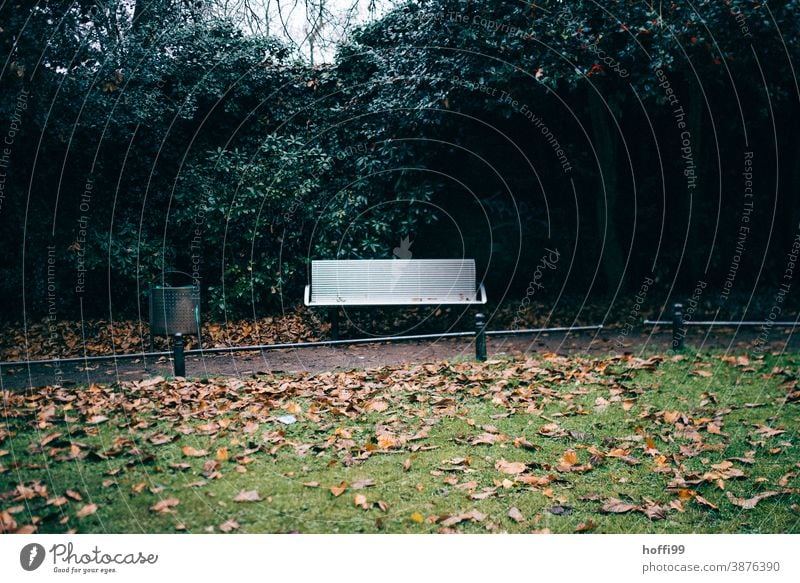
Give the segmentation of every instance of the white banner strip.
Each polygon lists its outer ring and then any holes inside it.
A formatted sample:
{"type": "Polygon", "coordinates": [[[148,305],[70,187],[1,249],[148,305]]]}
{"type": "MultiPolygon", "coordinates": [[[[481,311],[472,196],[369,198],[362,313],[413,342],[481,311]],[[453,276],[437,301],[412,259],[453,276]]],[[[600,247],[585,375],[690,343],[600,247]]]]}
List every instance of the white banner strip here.
{"type": "Polygon", "coordinates": [[[95,580],[119,582],[168,581],[177,578],[188,582],[313,581],[325,582],[446,581],[491,583],[505,581],[642,581],[767,582],[800,581],[797,535],[300,535],[9,535],[0,537],[0,580],[7,581],[95,580]]]}

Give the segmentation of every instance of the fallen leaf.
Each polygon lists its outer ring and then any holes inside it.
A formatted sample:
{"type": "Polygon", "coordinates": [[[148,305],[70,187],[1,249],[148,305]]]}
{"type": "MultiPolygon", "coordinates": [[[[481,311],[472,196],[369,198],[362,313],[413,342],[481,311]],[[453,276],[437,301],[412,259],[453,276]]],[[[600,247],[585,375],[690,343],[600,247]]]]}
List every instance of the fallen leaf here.
{"type": "Polygon", "coordinates": [[[505,441],[505,436],[497,434],[491,433],[483,433],[476,437],[471,440],[470,443],[472,445],[479,445],[483,444],[488,445],[492,445],[500,441],[505,441]]]}
{"type": "Polygon", "coordinates": [[[81,518],[94,514],[98,510],[98,506],[94,503],[90,503],[85,505],[79,509],[76,513],[76,517],[81,518]]]}
{"type": "Polygon", "coordinates": [[[240,524],[234,519],[229,519],[220,525],[219,528],[222,532],[227,533],[240,528],[240,524]]]}
{"type": "Polygon", "coordinates": [[[187,457],[202,457],[208,455],[208,451],[204,449],[197,449],[193,447],[189,446],[183,446],[182,451],[183,455],[187,457]]]}
{"type": "Polygon", "coordinates": [[[698,494],[694,496],[694,501],[701,505],[705,506],[714,510],[718,510],[718,506],[712,503],[702,496],[698,494]]]}
{"type": "Polygon", "coordinates": [[[727,491],[726,496],[731,503],[745,509],[753,509],[762,500],[767,498],[776,496],[781,494],[781,492],[771,491],[764,492],[748,499],[738,498],[729,491],[727,491]]]}
{"type": "Polygon", "coordinates": [[[445,527],[453,526],[463,521],[468,520],[475,522],[482,522],[486,517],[486,515],[475,509],[448,517],[441,521],[441,525],[445,527]]]}
{"type": "Polygon", "coordinates": [[[13,532],[17,527],[17,523],[13,516],[7,511],[3,510],[4,511],[0,511],[0,533],[5,534],[13,532]]]}
{"type": "Polygon", "coordinates": [[[252,490],[248,491],[242,490],[234,497],[234,502],[254,502],[262,500],[257,490],[252,490]]]}
{"type": "Polygon", "coordinates": [[[354,504],[366,510],[368,510],[370,507],[364,494],[356,494],[354,497],[354,504]]]}
{"type": "Polygon", "coordinates": [[[637,505],[624,502],[621,500],[615,498],[611,498],[605,501],[601,509],[601,512],[608,513],[625,513],[640,509],[637,505]]]}
{"type": "Polygon", "coordinates": [[[503,473],[514,475],[523,473],[526,469],[526,465],[521,462],[509,462],[504,459],[500,459],[495,463],[495,468],[503,473]]]}
{"type": "Polygon", "coordinates": [[[569,515],[572,511],[572,507],[563,505],[555,505],[548,508],[547,507],[547,511],[552,514],[557,516],[564,515],[569,515]]]}
{"type": "Polygon", "coordinates": [[[507,515],[517,523],[524,521],[524,517],[519,509],[515,507],[511,507],[507,515]]]}
{"type": "Polygon", "coordinates": [[[150,443],[154,445],[161,445],[169,443],[177,439],[177,435],[170,436],[165,434],[158,434],[149,438],[150,443]]]}
{"type": "Polygon", "coordinates": [[[341,495],[347,488],[348,484],[344,480],[337,486],[331,486],[329,489],[333,496],[337,497],[341,495]]]}
{"type": "Polygon", "coordinates": [[[645,507],[642,511],[646,516],[652,520],[658,520],[666,518],[666,514],[664,510],[660,505],[652,504],[645,507]]]}
{"type": "Polygon", "coordinates": [[[598,527],[597,523],[590,519],[578,525],[575,530],[576,533],[587,532],[593,530],[598,527]]]}
{"type": "Polygon", "coordinates": [[[410,517],[412,521],[416,523],[421,524],[424,522],[424,517],[418,512],[413,512],[410,517]]]}
{"type": "Polygon", "coordinates": [[[380,400],[374,400],[367,403],[364,410],[371,412],[380,412],[384,411],[389,408],[389,404],[384,401],[380,400]]]}
{"type": "Polygon", "coordinates": [[[756,425],[756,432],[767,437],[773,437],[785,433],[785,430],[775,429],[762,424],[758,424],[760,425],[756,425]]]}
{"type": "Polygon", "coordinates": [[[162,499],[154,505],[150,507],[151,511],[159,513],[168,513],[173,512],[172,508],[180,503],[179,499],[172,497],[170,498],[162,499]]]}

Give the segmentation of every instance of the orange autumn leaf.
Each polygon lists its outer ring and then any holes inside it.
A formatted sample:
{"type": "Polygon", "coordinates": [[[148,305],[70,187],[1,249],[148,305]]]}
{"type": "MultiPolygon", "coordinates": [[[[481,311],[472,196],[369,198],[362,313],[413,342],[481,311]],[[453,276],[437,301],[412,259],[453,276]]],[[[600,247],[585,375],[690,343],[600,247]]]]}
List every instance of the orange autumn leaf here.
{"type": "Polygon", "coordinates": [[[343,481],[337,486],[333,485],[329,489],[335,498],[339,496],[347,489],[348,485],[347,482],[343,481]]]}
{"type": "Polygon", "coordinates": [[[193,447],[189,446],[183,446],[181,450],[184,456],[189,457],[202,457],[208,455],[208,451],[204,449],[197,449],[193,447]]]}
{"type": "Polygon", "coordinates": [[[526,469],[526,465],[522,462],[509,462],[502,458],[497,461],[494,468],[503,473],[514,475],[523,473],[526,469]]]}

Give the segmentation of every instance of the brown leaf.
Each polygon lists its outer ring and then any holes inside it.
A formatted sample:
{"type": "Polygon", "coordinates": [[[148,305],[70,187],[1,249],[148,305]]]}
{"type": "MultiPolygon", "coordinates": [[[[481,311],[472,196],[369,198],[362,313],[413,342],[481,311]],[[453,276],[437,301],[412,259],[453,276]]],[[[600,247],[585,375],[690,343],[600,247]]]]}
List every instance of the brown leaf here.
{"type": "Polygon", "coordinates": [[[197,449],[193,447],[189,446],[183,446],[182,451],[183,455],[187,457],[202,457],[208,455],[208,451],[204,449],[197,449]]]}
{"type": "Polygon", "coordinates": [[[85,505],[79,509],[76,513],[76,517],[81,518],[94,514],[98,510],[98,506],[94,503],[90,503],[85,505]]]}
{"type": "Polygon", "coordinates": [[[519,509],[515,507],[509,508],[508,516],[516,522],[518,523],[524,521],[524,517],[519,509]]]}
{"type": "Polygon", "coordinates": [[[366,496],[363,494],[356,494],[354,497],[354,505],[358,506],[366,510],[370,509],[370,505],[368,504],[366,496]]]}
{"type": "Polygon", "coordinates": [[[262,500],[257,490],[252,490],[248,491],[242,490],[234,497],[234,502],[254,502],[262,500]]]}
{"type": "Polygon", "coordinates": [[[782,494],[781,492],[771,491],[764,492],[748,499],[738,498],[729,491],[727,491],[726,496],[731,503],[745,509],[753,509],[761,500],[782,494]]]}
{"type": "Polygon", "coordinates": [[[179,499],[173,497],[169,497],[171,498],[162,499],[154,505],[150,507],[151,511],[159,513],[169,513],[173,512],[172,508],[180,503],[179,499]]]}
{"type": "Polygon", "coordinates": [[[526,469],[526,465],[521,462],[509,462],[502,458],[497,461],[494,468],[503,473],[514,475],[523,473],[526,469]]]}
{"type": "Polygon", "coordinates": [[[0,533],[5,534],[13,532],[17,527],[17,523],[13,516],[7,511],[3,510],[4,511],[0,511],[0,533]]]}
{"type": "Polygon", "coordinates": [[[486,432],[472,439],[470,442],[471,445],[482,445],[480,444],[492,445],[500,441],[505,441],[506,437],[503,435],[491,433],[486,432]]]}
{"type": "Polygon", "coordinates": [[[110,418],[104,415],[95,415],[91,417],[86,421],[87,424],[94,425],[102,423],[108,420],[110,418]]]}
{"type": "Polygon", "coordinates": [[[337,497],[341,495],[347,488],[348,484],[343,480],[338,486],[332,485],[329,489],[333,496],[337,497]]]}
{"type": "Polygon", "coordinates": [[[666,514],[664,510],[660,505],[652,504],[645,507],[642,511],[646,516],[652,520],[658,520],[666,518],[666,514]]]}
{"type": "Polygon", "coordinates": [[[760,425],[756,425],[756,433],[762,434],[766,437],[773,437],[785,433],[785,430],[775,429],[762,424],[758,424],[760,425]]]}
{"type": "Polygon", "coordinates": [[[66,496],[67,496],[77,501],[82,501],[83,498],[82,498],[81,494],[76,491],[69,489],[65,491],[66,496]]]}
{"type": "Polygon", "coordinates": [[[601,512],[608,513],[625,513],[640,509],[640,507],[634,504],[627,503],[615,498],[611,498],[605,501],[601,509],[601,512]]]}
{"type": "Polygon", "coordinates": [[[702,496],[698,494],[697,493],[694,497],[695,502],[702,505],[712,509],[714,510],[718,510],[718,507],[714,504],[709,501],[702,496]]]}
{"type": "Polygon", "coordinates": [[[149,441],[154,445],[161,445],[169,443],[177,439],[177,435],[170,436],[165,434],[158,434],[149,438],[149,441]]]}
{"type": "Polygon", "coordinates": [[[598,526],[597,523],[590,519],[578,525],[575,530],[576,533],[587,532],[593,530],[598,526]]]}
{"type": "Polygon", "coordinates": [[[472,510],[448,517],[441,521],[441,525],[445,527],[453,526],[463,521],[468,520],[475,522],[482,522],[487,516],[476,509],[472,510]]]}
{"type": "Polygon", "coordinates": [[[389,404],[384,401],[380,400],[373,400],[366,403],[365,410],[369,412],[380,412],[384,411],[389,408],[389,404]]]}
{"type": "Polygon", "coordinates": [[[131,489],[133,493],[141,493],[148,484],[146,481],[142,481],[138,483],[131,486],[131,489]]]}
{"type": "Polygon", "coordinates": [[[219,528],[222,532],[227,533],[239,529],[240,525],[235,519],[229,519],[220,525],[219,528]]]}
{"type": "Polygon", "coordinates": [[[374,480],[367,478],[368,479],[363,479],[353,482],[350,487],[355,490],[362,489],[368,487],[375,486],[374,480]]]}

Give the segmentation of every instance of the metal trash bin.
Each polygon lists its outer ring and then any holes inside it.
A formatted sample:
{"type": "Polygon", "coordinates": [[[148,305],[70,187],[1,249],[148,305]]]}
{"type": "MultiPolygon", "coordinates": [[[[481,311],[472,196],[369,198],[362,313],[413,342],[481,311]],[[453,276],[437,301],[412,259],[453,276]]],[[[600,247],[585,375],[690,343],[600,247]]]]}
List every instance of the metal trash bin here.
{"type": "MultiPolygon", "coordinates": [[[[149,297],[150,333],[150,349],[154,352],[154,335],[173,336],[173,350],[175,375],[185,377],[185,367],[183,335],[188,334],[197,335],[199,346],[202,350],[200,319],[200,300],[199,287],[194,285],[180,286],[155,285],[151,283],[149,297]]],[[[182,274],[184,272],[169,272],[182,274]]]]}
{"type": "Polygon", "coordinates": [[[193,286],[167,286],[153,285],[150,291],[150,326],[152,335],[196,334],[200,338],[200,320],[199,315],[200,305],[199,290],[193,286]]]}

